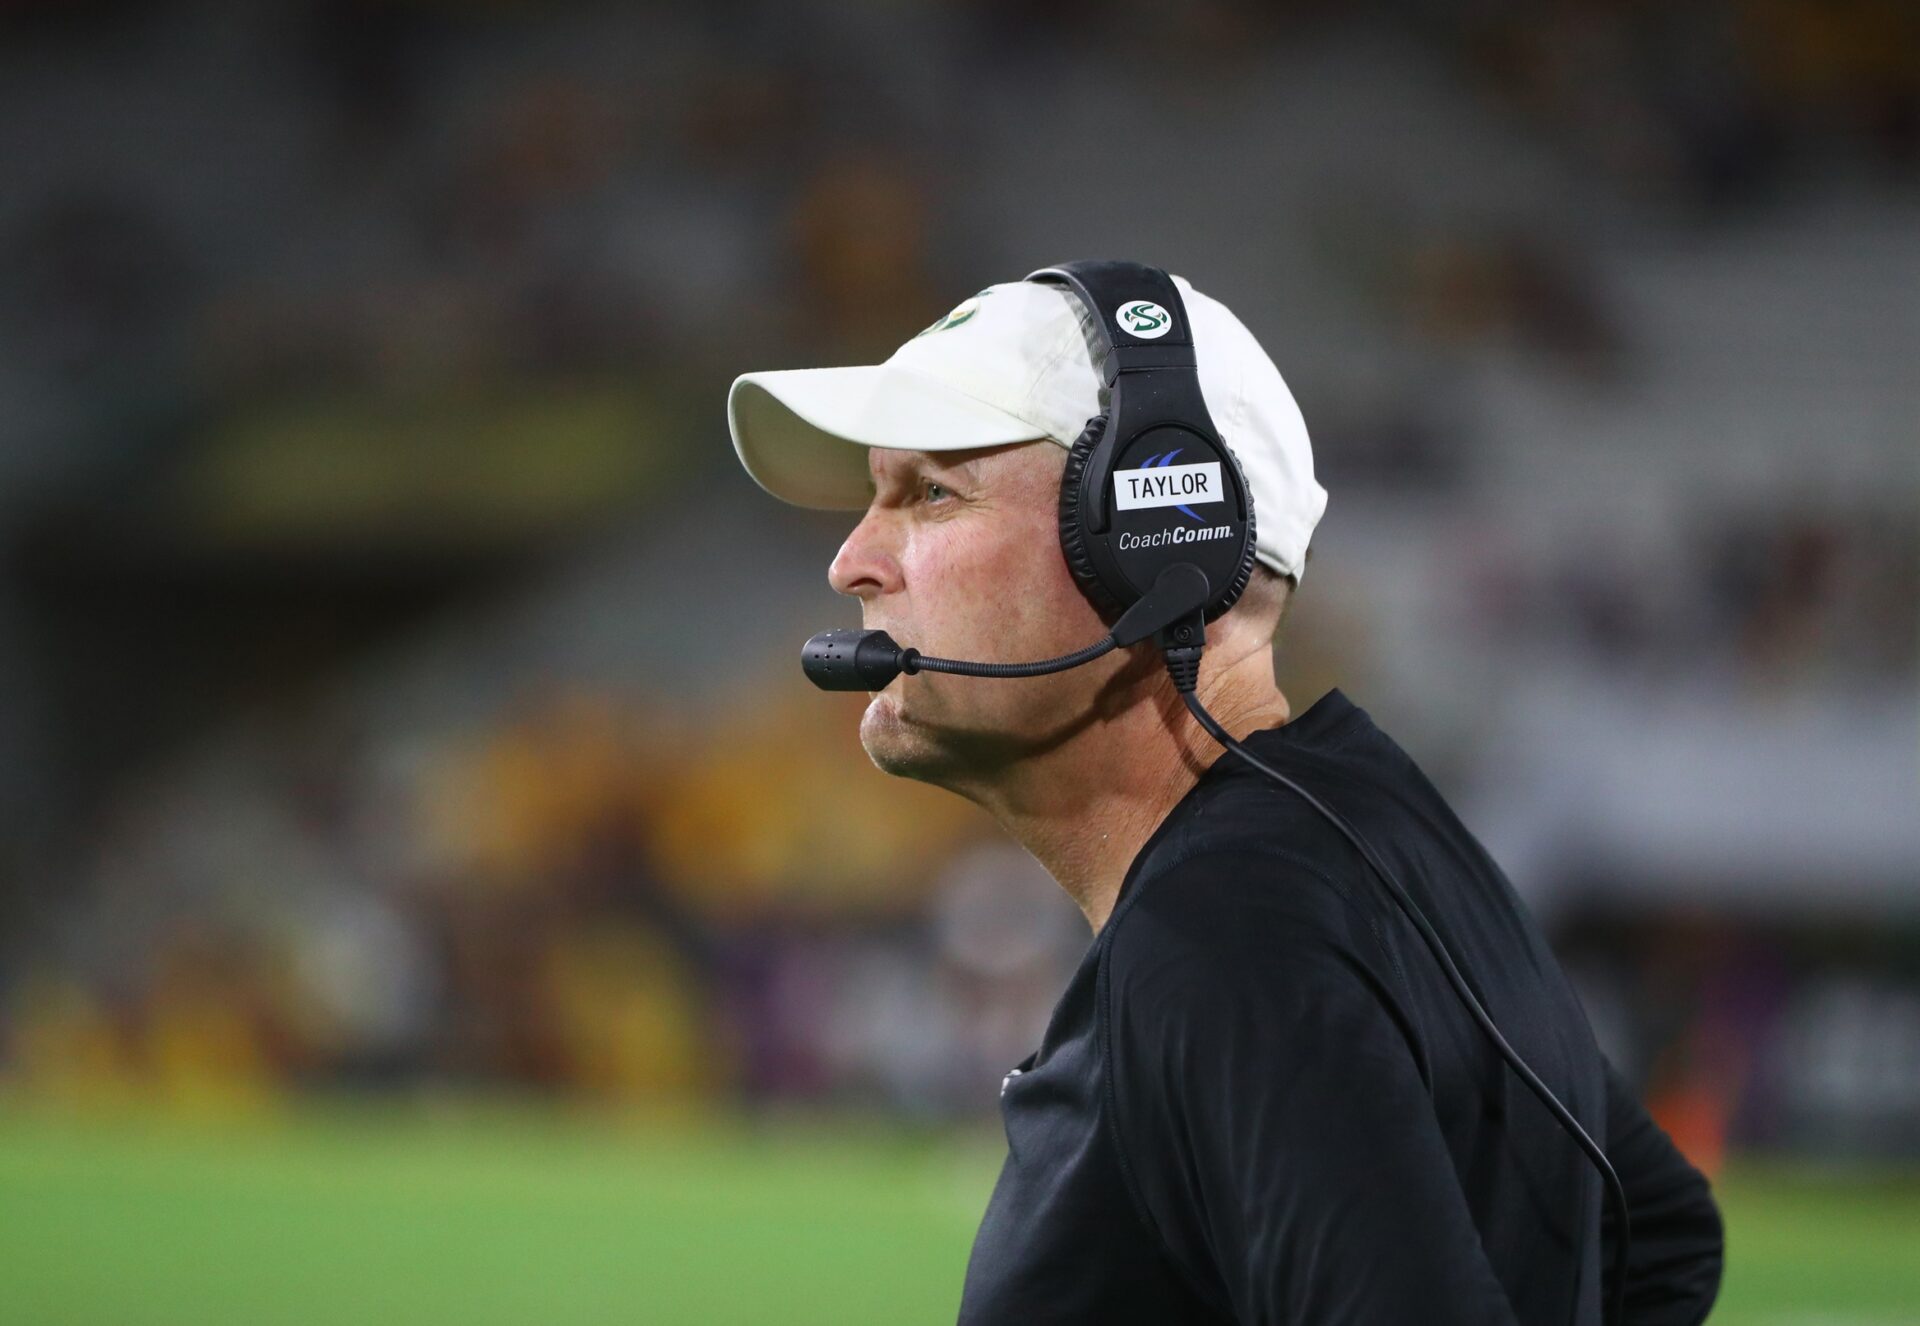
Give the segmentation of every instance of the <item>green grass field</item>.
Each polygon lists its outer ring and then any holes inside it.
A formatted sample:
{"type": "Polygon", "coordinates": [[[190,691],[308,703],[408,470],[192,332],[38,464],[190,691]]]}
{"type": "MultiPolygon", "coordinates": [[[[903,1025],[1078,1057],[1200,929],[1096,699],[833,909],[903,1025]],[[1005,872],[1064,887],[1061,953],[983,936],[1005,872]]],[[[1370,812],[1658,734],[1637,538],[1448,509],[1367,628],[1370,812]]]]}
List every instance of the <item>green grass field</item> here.
{"type": "MultiPolygon", "coordinates": [[[[77,1121],[42,1112],[0,1111],[0,1324],[152,1326],[162,1323],[462,1323],[835,1323],[951,1322],[969,1244],[999,1160],[998,1137],[911,1136],[882,1125],[824,1124],[631,1123],[545,1111],[468,1107],[436,1109],[333,1108],[221,1126],[122,1118],[77,1121]]],[[[1728,1326],[1856,1326],[1920,1322],[1920,1178],[1846,1179],[1748,1162],[1719,1184],[1729,1227],[1729,1273],[1713,1321],[1728,1326]]]]}

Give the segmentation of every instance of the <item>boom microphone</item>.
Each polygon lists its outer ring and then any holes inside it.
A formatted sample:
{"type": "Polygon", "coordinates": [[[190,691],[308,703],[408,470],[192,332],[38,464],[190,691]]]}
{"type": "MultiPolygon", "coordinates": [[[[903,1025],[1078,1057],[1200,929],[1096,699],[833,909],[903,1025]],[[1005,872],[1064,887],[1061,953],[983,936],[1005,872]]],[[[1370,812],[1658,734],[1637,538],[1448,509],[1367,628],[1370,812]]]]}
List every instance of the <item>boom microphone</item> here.
{"type": "MultiPolygon", "coordinates": [[[[1003,678],[1031,677],[1067,670],[1139,641],[1201,611],[1211,593],[1205,572],[1191,563],[1176,563],[1162,572],[1145,595],[1123,614],[1106,637],[1080,650],[1054,658],[1026,663],[984,663],[926,656],[911,647],[902,647],[884,630],[837,629],[816,634],[807,641],[802,654],[803,671],[822,690],[881,691],[901,673],[940,672],[958,675],[1003,678]]],[[[1196,622],[1191,630],[1204,629],[1196,622]]]]}

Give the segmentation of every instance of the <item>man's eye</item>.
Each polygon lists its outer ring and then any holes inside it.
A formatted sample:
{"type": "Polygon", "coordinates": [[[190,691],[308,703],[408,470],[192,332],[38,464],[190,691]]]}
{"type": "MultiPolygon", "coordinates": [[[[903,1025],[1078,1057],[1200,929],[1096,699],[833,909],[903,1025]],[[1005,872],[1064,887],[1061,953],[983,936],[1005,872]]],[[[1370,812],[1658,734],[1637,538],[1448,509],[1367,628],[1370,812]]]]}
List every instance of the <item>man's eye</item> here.
{"type": "Polygon", "coordinates": [[[952,495],[943,485],[933,482],[927,482],[925,489],[925,500],[929,502],[937,502],[952,495]]]}

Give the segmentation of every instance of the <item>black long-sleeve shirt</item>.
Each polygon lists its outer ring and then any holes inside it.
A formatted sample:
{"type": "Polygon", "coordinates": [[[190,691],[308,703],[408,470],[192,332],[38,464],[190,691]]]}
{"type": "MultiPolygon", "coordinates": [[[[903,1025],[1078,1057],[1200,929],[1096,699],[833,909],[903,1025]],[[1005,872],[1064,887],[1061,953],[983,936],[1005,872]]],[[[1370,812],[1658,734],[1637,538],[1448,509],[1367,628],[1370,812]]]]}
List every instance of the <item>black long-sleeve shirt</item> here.
{"type": "MultiPolygon", "coordinates": [[[[1496,1054],[1416,932],[1351,845],[1305,802],[1229,754],[1221,756],[1136,855],[1114,909],[1060,1000],[1038,1050],[1006,1077],[1001,1094],[1009,1151],[968,1265],[959,1323],[1237,1323],[1241,1326],[1451,1323],[1599,1326],[1612,1249],[1599,1178],[1582,1152],[1496,1054]]],[[[1497,1026],[1608,1154],[1627,1190],[1633,1222],[1628,1319],[1642,1326],[1679,1326],[1704,1319],[1720,1282],[1721,1222],[1706,1183],[1639,1106],[1598,1050],[1579,1002],[1511,884],[1403,750],[1336,688],[1288,724],[1251,735],[1249,748],[1344,815],[1435,925],[1497,1026]]]]}

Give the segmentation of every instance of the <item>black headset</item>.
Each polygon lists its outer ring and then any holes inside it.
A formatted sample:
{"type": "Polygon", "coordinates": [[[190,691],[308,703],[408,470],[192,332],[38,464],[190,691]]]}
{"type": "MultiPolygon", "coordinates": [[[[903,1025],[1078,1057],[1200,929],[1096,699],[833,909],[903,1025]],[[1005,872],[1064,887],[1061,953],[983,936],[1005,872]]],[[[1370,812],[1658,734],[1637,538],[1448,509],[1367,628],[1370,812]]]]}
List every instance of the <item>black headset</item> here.
{"type": "Polygon", "coordinates": [[[1219,744],[1306,801],[1353,845],[1418,931],[1458,996],[1500,1055],[1587,1156],[1601,1176],[1618,1230],[1608,1318],[1616,1326],[1623,1320],[1631,1223],[1624,1189],[1604,1152],[1500,1032],[1464,977],[1440,935],[1409,894],[1348,822],[1306,789],[1253,754],[1214,719],[1195,694],[1207,623],[1228,610],[1246,589],[1255,557],[1254,503],[1237,460],[1221,438],[1202,395],[1190,322],[1174,280],[1160,269],[1122,261],[1075,261],[1037,270],[1025,279],[1068,287],[1088,309],[1100,334],[1090,350],[1110,395],[1107,413],[1093,416],[1069,452],[1059,499],[1060,542],[1075,580],[1113,628],[1105,638],[1069,655],[1028,663],[982,663],[924,656],[881,631],[839,630],[817,634],[803,647],[803,669],[816,686],[829,690],[883,690],[898,674],[930,671],[1005,679],[1064,671],[1153,635],[1187,709],[1219,744]]]}
{"type": "Polygon", "coordinates": [[[1180,292],[1170,276],[1157,268],[1116,261],[1077,261],[1035,271],[1025,280],[1068,287],[1091,312],[1099,335],[1094,362],[1109,393],[1108,412],[1092,417],[1068,454],[1059,499],[1060,536],[1067,563],[1086,596],[1111,620],[1140,599],[1168,567],[1182,562],[1197,566],[1209,579],[1203,617],[1212,621],[1238,601],[1256,560],[1253,500],[1238,462],[1219,435],[1201,391],[1191,326],[1180,292]]]}

